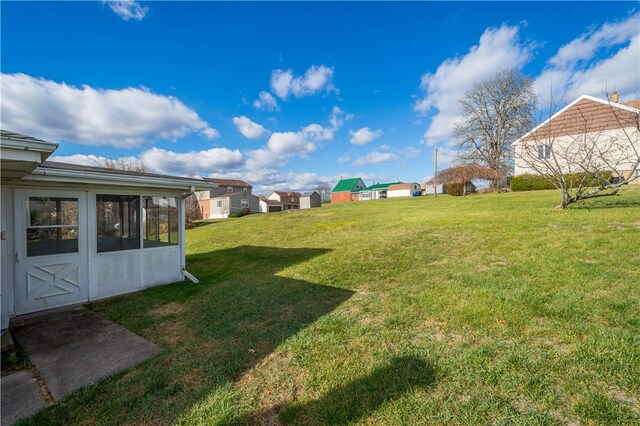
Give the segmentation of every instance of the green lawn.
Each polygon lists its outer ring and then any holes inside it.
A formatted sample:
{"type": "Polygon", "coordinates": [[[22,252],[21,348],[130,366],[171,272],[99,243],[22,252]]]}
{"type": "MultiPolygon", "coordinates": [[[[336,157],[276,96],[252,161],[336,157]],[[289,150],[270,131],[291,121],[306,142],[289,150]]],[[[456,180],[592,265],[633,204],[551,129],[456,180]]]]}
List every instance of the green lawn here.
{"type": "Polygon", "coordinates": [[[178,283],[95,304],[93,309],[165,348],[161,355],[133,369],[79,391],[30,419],[32,424],[257,424],[488,424],[640,424],[640,191],[628,190],[620,197],[599,199],[564,211],[557,210],[558,194],[552,191],[437,198],[390,199],[328,206],[311,211],[275,213],[207,223],[187,232],[188,270],[201,279],[201,285],[178,283]]]}

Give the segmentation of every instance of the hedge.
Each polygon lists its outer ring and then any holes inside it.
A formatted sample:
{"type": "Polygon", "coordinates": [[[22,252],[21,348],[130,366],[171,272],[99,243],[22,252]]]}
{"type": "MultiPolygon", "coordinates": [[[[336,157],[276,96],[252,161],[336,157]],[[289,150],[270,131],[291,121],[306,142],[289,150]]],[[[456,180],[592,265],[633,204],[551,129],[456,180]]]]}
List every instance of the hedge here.
{"type": "Polygon", "coordinates": [[[448,195],[455,196],[460,196],[464,195],[464,186],[466,185],[459,183],[451,183],[446,185],[446,192],[448,195]]]}
{"type": "MultiPolygon", "coordinates": [[[[530,174],[523,174],[523,175],[512,177],[510,187],[512,191],[529,191],[540,190],[555,189],[554,185],[542,175],[530,174]]],[[[584,176],[584,173],[565,174],[565,178],[577,182],[581,181],[584,176]]],[[[594,177],[588,177],[585,183],[585,186],[597,186],[603,183],[594,177]]],[[[612,176],[611,172],[604,173],[606,180],[610,180],[612,176]]]]}

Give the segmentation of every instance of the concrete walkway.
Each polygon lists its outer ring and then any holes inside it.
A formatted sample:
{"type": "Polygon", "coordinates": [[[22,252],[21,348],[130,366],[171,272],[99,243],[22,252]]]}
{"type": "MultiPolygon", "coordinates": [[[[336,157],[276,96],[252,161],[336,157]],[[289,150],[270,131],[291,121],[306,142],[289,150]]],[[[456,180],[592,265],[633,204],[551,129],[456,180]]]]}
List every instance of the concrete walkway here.
{"type": "MultiPolygon", "coordinates": [[[[49,392],[53,399],[57,400],[77,389],[92,384],[101,379],[117,372],[125,370],[160,353],[162,349],[154,344],[116,324],[85,308],[79,307],[14,320],[10,326],[14,338],[23,348],[45,384],[43,392],[49,392]]],[[[5,415],[9,414],[5,409],[4,393],[13,391],[9,387],[18,386],[9,379],[16,374],[2,378],[2,424],[5,424],[5,415]]],[[[45,402],[41,404],[33,403],[30,411],[22,416],[35,413],[45,402]]],[[[11,412],[13,408],[26,408],[17,404],[13,407],[5,407],[11,412]]]]}

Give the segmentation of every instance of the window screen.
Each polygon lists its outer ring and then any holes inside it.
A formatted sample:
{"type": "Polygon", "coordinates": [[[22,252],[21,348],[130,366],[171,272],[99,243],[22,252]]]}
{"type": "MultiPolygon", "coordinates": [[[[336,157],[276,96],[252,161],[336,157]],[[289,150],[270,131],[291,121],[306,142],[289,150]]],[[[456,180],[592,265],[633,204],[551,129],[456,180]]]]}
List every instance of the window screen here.
{"type": "Polygon", "coordinates": [[[179,243],[177,198],[173,197],[143,197],[143,248],[175,245],[179,243]]]}
{"type": "Polygon", "coordinates": [[[29,197],[26,206],[27,218],[26,222],[27,256],[38,256],[78,252],[78,198],[29,197]]]}
{"type": "Polygon", "coordinates": [[[138,196],[104,195],[96,195],[97,237],[97,252],[105,252],[135,249],[140,249],[139,226],[139,207],[140,199],[138,196]]]}

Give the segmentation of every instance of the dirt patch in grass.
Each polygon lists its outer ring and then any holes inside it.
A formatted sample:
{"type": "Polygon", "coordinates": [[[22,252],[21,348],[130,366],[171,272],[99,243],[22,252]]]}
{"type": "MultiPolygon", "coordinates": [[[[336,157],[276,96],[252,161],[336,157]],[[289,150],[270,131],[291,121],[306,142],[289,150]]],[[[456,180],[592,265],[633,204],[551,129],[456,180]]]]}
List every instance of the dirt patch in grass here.
{"type": "Polygon", "coordinates": [[[640,414],[640,401],[637,399],[629,395],[625,391],[618,389],[609,389],[608,394],[610,397],[622,403],[629,405],[631,410],[636,414],[640,414]]]}
{"type": "Polygon", "coordinates": [[[303,388],[302,384],[306,374],[304,370],[294,364],[292,352],[284,352],[276,351],[267,356],[252,369],[240,377],[236,383],[237,388],[249,394],[258,401],[257,408],[267,424],[280,424],[279,422],[273,423],[277,418],[277,407],[281,407],[287,403],[297,400],[303,388]]]}
{"type": "Polygon", "coordinates": [[[182,314],[187,313],[188,309],[185,305],[178,303],[174,302],[170,302],[159,307],[153,310],[149,311],[149,314],[156,317],[163,317],[173,315],[182,314]]]}

